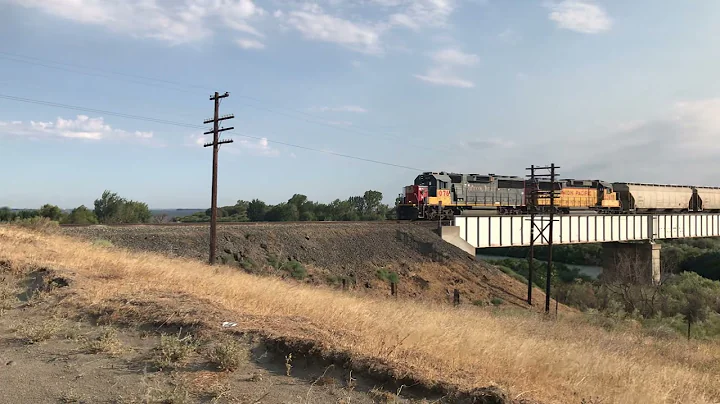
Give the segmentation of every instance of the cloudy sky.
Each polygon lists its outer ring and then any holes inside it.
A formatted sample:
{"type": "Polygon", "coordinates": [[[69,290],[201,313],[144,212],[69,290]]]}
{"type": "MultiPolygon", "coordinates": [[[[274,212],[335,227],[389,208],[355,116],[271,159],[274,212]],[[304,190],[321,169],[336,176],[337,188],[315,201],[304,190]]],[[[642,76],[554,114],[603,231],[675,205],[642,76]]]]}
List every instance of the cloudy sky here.
{"type": "Polygon", "coordinates": [[[720,2],[713,0],[679,1],[632,0],[0,0],[0,168],[3,180],[0,189],[0,206],[35,207],[50,201],[65,208],[91,203],[107,188],[156,208],[210,206],[211,149],[204,148],[203,121],[212,116],[211,92],[231,92],[221,105],[221,114],[234,113],[236,118],[224,123],[237,129],[224,133],[235,142],[220,148],[220,204],[258,197],[275,204],[301,192],[315,200],[329,201],[374,189],[382,191],[388,203],[422,170],[522,175],[529,164],[557,163],[564,177],[720,186],[720,49],[720,2]]]}

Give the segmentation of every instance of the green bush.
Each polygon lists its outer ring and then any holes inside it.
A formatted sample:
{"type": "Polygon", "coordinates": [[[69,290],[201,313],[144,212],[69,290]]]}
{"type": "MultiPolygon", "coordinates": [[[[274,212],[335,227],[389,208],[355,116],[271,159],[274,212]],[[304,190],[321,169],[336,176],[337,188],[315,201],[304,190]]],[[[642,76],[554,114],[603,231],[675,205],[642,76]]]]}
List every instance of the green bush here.
{"type": "Polygon", "coordinates": [[[282,270],[289,272],[294,279],[301,280],[305,279],[308,276],[307,271],[303,265],[299,262],[294,260],[285,263],[281,267],[282,270]]]}
{"type": "Polygon", "coordinates": [[[496,306],[501,305],[504,303],[504,300],[500,298],[496,297],[495,297],[491,299],[491,304],[496,306]]]}

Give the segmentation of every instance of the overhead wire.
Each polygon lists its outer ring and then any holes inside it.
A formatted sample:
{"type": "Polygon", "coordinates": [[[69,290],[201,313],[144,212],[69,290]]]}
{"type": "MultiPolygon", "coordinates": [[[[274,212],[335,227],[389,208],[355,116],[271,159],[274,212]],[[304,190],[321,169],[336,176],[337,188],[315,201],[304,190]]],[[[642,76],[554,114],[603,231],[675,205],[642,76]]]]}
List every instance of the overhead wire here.
{"type": "MultiPolygon", "coordinates": [[[[0,94],[0,99],[5,99],[11,101],[75,110],[86,112],[92,112],[129,119],[138,120],[195,129],[205,129],[205,126],[185,123],[143,116],[78,106],[14,96],[4,94],[0,94]]],[[[416,171],[425,171],[418,168],[356,156],[300,145],[292,143],[269,139],[265,137],[254,136],[236,132],[232,134],[245,138],[264,141],[271,143],[304,150],[316,152],[355,160],[400,168],[416,171]]]]}
{"type": "MultiPolygon", "coordinates": [[[[150,81],[148,82],[124,79],[135,84],[146,85],[188,93],[192,92],[180,88],[170,87],[163,85],[153,85],[151,82],[163,83],[181,87],[199,89],[206,91],[215,91],[208,87],[139,75],[130,74],[67,63],[46,60],[31,56],[15,54],[0,50],[0,58],[17,62],[35,65],[74,73],[110,79],[115,79],[107,74],[150,81]],[[94,70],[105,74],[84,72],[76,69],[94,70]]],[[[241,105],[289,118],[327,127],[343,132],[381,138],[393,138],[400,141],[406,146],[418,149],[443,152],[458,152],[450,148],[418,144],[416,139],[409,139],[405,137],[389,133],[380,134],[356,125],[352,127],[344,127],[323,119],[315,115],[294,109],[282,107],[277,107],[312,119],[295,116],[272,108],[245,103],[241,105]]],[[[243,94],[232,94],[236,97],[262,103],[271,103],[271,101],[243,94]]]]}

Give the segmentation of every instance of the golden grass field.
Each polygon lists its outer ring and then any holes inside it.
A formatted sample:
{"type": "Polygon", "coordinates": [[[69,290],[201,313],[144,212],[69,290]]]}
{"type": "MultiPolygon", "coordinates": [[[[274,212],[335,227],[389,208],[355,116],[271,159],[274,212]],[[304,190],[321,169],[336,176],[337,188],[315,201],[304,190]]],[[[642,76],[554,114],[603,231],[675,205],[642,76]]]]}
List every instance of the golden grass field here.
{"type": "Polygon", "coordinates": [[[445,382],[467,390],[496,384],[506,390],[511,398],[529,398],[548,403],[701,403],[720,403],[720,343],[674,339],[654,339],[636,331],[610,332],[584,322],[581,314],[562,314],[559,320],[549,320],[530,312],[505,312],[468,305],[458,308],[399,300],[363,297],[322,288],[304,286],[274,278],[251,276],[229,268],[213,268],[203,263],[92,245],[87,242],[5,226],[0,228],[0,260],[16,271],[29,271],[43,266],[66,274],[73,279],[74,299],[89,307],[106,305],[120,297],[186,296],[199,305],[210,305],[237,315],[235,319],[217,318],[212,321],[236,320],[241,326],[291,338],[309,339],[328,352],[346,352],[359,359],[370,359],[388,365],[399,375],[407,375],[426,382],[445,382]]]}

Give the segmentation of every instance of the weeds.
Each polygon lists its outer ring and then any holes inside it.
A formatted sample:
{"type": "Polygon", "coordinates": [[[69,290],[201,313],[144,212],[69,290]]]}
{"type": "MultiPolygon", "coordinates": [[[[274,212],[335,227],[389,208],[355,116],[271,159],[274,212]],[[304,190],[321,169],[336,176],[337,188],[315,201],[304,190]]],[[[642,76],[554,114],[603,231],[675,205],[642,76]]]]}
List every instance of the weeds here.
{"type": "Polygon", "coordinates": [[[43,217],[31,217],[33,218],[20,219],[16,219],[12,224],[12,225],[29,229],[35,231],[46,233],[56,233],[59,229],[59,222],[50,220],[49,218],[43,217]]]}
{"type": "Polygon", "coordinates": [[[292,363],[292,353],[290,353],[285,357],[286,375],[289,376],[290,376],[290,372],[292,367],[291,361],[292,363]]]}
{"type": "Polygon", "coordinates": [[[397,284],[399,281],[399,277],[397,273],[395,272],[390,272],[383,268],[381,268],[376,271],[376,274],[377,278],[383,281],[397,284]]]}
{"type": "Polygon", "coordinates": [[[216,344],[215,346],[211,348],[207,355],[209,361],[219,369],[225,371],[233,371],[239,368],[242,364],[247,362],[248,360],[249,351],[246,345],[232,338],[227,338],[226,340],[216,344]]]}
{"type": "Polygon", "coordinates": [[[282,270],[289,272],[292,277],[297,280],[304,280],[307,276],[307,271],[303,265],[299,262],[294,260],[285,263],[281,267],[282,270]]]}
{"type": "Polygon", "coordinates": [[[503,304],[504,302],[504,300],[498,297],[495,297],[491,299],[490,303],[493,305],[498,306],[503,304]]]}
{"type": "Polygon", "coordinates": [[[18,300],[16,296],[16,290],[12,287],[4,283],[0,283],[0,317],[2,317],[5,313],[13,308],[16,304],[18,300]]]}
{"type": "Polygon", "coordinates": [[[114,246],[112,242],[106,239],[95,239],[92,244],[95,246],[106,248],[109,248],[114,246]]]}
{"type": "Polygon", "coordinates": [[[111,327],[105,327],[102,334],[95,339],[87,341],[84,345],[84,350],[92,354],[104,353],[115,356],[122,352],[122,344],[117,337],[117,333],[115,329],[111,327]]]}
{"type": "Polygon", "coordinates": [[[193,339],[191,334],[181,338],[178,336],[162,334],[160,338],[160,345],[156,349],[156,354],[154,360],[154,365],[160,369],[171,369],[183,365],[187,359],[197,348],[197,341],[193,339]]]}
{"type": "Polygon", "coordinates": [[[57,334],[62,325],[61,320],[54,318],[49,319],[49,320],[34,324],[25,324],[18,326],[15,330],[15,334],[16,338],[26,344],[36,344],[48,340],[57,334]]]}

